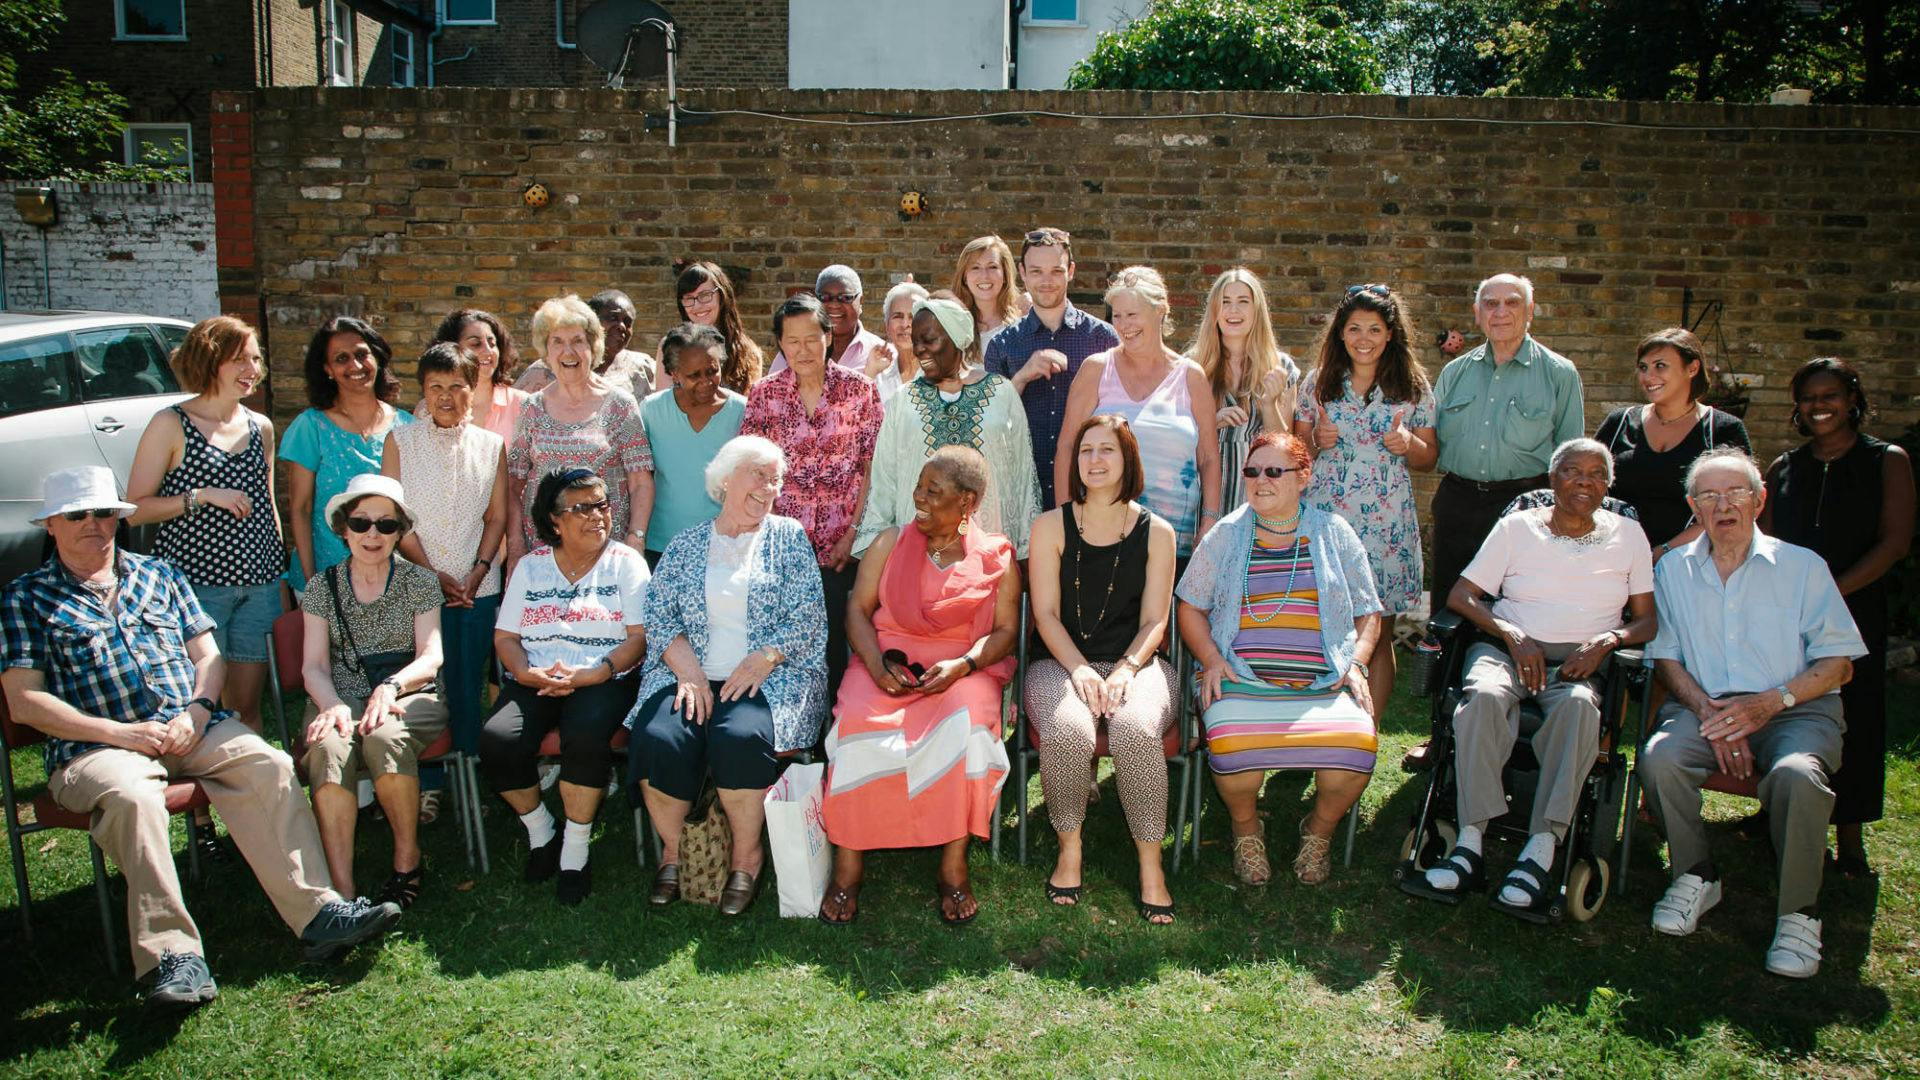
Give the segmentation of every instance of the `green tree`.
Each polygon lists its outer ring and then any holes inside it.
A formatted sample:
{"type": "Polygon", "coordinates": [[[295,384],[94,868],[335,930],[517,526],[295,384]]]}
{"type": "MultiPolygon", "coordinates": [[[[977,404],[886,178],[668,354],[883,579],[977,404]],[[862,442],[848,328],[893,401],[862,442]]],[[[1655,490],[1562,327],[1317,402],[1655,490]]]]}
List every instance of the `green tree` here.
{"type": "Polygon", "coordinates": [[[1092,53],[1073,67],[1066,84],[1071,89],[1213,90],[1264,90],[1333,93],[1378,92],[1382,70],[1374,48],[1357,32],[1337,5],[1299,0],[1158,0],[1139,18],[1119,31],[1101,35],[1092,53]]]}
{"type": "Polygon", "coordinates": [[[0,0],[0,177],[8,180],[77,179],[179,179],[183,170],[150,164],[128,166],[118,162],[127,101],[103,83],[78,81],[67,71],[56,71],[46,86],[30,96],[21,89],[18,57],[47,48],[65,20],[58,0],[0,0]]]}

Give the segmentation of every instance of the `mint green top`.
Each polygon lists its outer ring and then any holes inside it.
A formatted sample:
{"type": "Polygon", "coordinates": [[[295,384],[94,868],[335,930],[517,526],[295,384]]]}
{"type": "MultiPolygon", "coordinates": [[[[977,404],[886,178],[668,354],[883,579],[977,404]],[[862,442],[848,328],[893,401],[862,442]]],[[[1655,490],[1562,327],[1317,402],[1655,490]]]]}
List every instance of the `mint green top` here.
{"type": "Polygon", "coordinates": [[[641,417],[654,461],[654,502],[646,534],[646,549],[651,552],[662,552],[676,535],[685,529],[717,517],[720,505],[707,495],[704,470],[726,443],[738,435],[746,408],[746,397],[723,386],[719,391],[724,404],[697,433],[674,399],[671,387],[648,395],[641,404],[641,417]]]}
{"type": "Polygon", "coordinates": [[[1529,334],[1511,361],[1496,366],[1489,345],[1483,344],[1447,363],[1435,384],[1434,397],[1438,405],[1436,428],[1439,445],[1438,469],[1466,480],[1486,482],[1520,479],[1546,473],[1552,452],[1559,444],[1585,434],[1582,382],[1572,362],[1539,344],[1529,334]]]}

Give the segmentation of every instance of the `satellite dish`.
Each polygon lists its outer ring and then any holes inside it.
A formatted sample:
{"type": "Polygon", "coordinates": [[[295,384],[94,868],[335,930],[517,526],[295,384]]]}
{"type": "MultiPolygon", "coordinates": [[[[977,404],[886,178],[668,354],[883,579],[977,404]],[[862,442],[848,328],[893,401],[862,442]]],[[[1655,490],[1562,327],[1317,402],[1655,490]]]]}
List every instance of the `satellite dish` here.
{"type": "Polygon", "coordinates": [[[577,19],[576,36],[580,48],[592,62],[608,73],[608,86],[621,87],[627,78],[648,79],[668,74],[669,53],[677,48],[678,28],[671,15],[661,5],[650,0],[597,0],[582,11],[577,19]]]}

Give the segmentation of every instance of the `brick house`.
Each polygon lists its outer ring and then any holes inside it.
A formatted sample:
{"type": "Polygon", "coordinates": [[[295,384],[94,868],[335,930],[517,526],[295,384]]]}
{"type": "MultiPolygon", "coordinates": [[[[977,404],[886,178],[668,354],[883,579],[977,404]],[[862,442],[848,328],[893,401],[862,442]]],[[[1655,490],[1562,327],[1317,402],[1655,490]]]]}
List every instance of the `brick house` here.
{"type": "Polygon", "coordinates": [[[49,49],[22,57],[21,80],[30,92],[45,84],[56,70],[67,70],[79,79],[106,83],[129,100],[126,128],[121,159],[132,163],[152,156],[191,163],[193,181],[210,179],[211,92],[270,86],[407,86],[426,83],[426,49],[433,22],[409,0],[66,0],[64,27],[49,49]]]}

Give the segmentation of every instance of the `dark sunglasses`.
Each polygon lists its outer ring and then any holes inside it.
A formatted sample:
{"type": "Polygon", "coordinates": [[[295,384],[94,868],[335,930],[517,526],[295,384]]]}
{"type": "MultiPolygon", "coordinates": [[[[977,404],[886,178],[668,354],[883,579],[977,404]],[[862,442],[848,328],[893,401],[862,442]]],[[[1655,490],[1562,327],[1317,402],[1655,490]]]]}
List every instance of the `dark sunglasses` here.
{"type": "Polygon", "coordinates": [[[376,530],[379,534],[389,536],[400,532],[403,523],[397,518],[383,518],[377,520],[359,516],[352,516],[346,520],[347,529],[356,534],[364,534],[370,529],[376,530]]]}
{"type": "Polygon", "coordinates": [[[610,504],[608,500],[603,499],[598,501],[577,503],[569,507],[561,507],[555,511],[559,514],[574,514],[584,516],[610,511],[610,504]]]}
{"type": "Polygon", "coordinates": [[[910,661],[906,653],[898,649],[890,649],[882,653],[883,665],[902,682],[910,686],[917,686],[924,680],[925,670],[923,665],[910,661]]]}
{"type": "Polygon", "coordinates": [[[95,508],[88,510],[76,510],[63,512],[61,515],[65,521],[76,523],[84,520],[90,516],[96,520],[104,520],[119,516],[119,510],[111,508],[95,508]]]}
{"type": "Polygon", "coordinates": [[[854,293],[820,293],[816,298],[823,304],[851,305],[860,299],[860,294],[854,293]]]}
{"type": "Polygon", "coordinates": [[[1369,293],[1384,297],[1388,295],[1390,291],[1388,285],[1375,283],[1349,285],[1346,290],[1346,296],[1351,297],[1363,292],[1369,293]]]}
{"type": "Polygon", "coordinates": [[[1028,232],[1023,238],[1025,243],[1032,245],[1046,246],[1057,244],[1064,244],[1070,241],[1070,235],[1063,230],[1052,230],[1042,229],[1028,232]]]}
{"type": "Polygon", "coordinates": [[[1263,468],[1249,465],[1243,467],[1241,471],[1243,476],[1250,479],[1259,477],[1263,470],[1267,477],[1277,479],[1291,472],[1304,471],[1299,467],[1282,467],[1268,466],[1263,468]]]}

